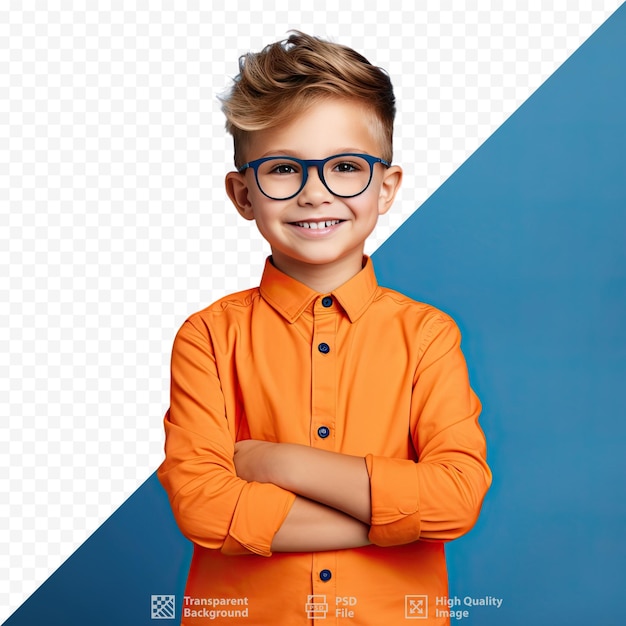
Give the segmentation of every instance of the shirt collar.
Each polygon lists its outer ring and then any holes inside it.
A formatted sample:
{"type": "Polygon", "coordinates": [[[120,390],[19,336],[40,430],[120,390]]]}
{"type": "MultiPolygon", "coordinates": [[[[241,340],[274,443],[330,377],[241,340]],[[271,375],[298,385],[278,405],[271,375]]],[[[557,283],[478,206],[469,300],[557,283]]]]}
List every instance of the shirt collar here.
{"type": "MultiPolygon", "coordinates": [[[[318,296],[327,294],[320,294],[297,280],[286,275],[272,264],[270,256],[266,261],[260,287],[260,291],[262,298],[290,323],[294,323],[298,318],[311,304],[318,296]]],[[[378,286],[372,262],[368,256],[364,256],[364,262],[362,270],[349,280],[330,293],[343,308],[351,322],[355,322],[365,311],[374,298],[378,286]]]]}

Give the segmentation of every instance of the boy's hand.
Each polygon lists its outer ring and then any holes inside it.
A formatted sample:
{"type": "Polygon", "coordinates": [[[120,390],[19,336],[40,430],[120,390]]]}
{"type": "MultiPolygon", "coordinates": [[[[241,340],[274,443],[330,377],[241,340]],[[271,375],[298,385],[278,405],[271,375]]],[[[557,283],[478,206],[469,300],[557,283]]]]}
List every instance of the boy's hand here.
{"type": "Polygon", "coordinates": [[[273,450],[277,444],[259,440],[245,440],[235,443],[235,449],[234,460],[237,476],[249,482],[256,482],[267,483],[272,482],[271,471],[272,464],[271,462],[273,450]]]}

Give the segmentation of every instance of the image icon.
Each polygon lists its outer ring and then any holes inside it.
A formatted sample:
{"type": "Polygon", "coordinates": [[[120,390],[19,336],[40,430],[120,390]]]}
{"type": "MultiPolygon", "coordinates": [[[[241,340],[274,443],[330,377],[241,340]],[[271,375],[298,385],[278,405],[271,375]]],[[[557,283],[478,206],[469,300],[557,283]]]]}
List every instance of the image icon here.
{"type": "Polygon", "coordinates": [[[405,595],[405,619],[428,619],[428,595],[405,595]]]}

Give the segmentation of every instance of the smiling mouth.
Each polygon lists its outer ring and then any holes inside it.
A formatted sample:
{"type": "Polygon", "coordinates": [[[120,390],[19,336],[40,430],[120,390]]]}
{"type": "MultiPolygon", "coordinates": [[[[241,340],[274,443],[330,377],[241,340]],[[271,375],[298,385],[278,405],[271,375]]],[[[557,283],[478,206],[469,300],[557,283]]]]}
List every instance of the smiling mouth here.
{"type": "Polygon", "coordinates": [[[295,222],[291,222],[291,224],[302,228],[309,229],[321,229],[330,227],[340,223],[345,220],[333,219],[334,220],[311,221],[295,222]]]}

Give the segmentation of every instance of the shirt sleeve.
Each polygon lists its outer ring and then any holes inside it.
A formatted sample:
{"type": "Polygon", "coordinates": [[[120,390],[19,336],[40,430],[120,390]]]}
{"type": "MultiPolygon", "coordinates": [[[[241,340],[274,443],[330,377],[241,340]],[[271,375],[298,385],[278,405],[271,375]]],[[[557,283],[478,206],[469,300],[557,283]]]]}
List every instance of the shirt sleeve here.
{"type": "Polygon", "coordinates": [[[207,548],[218,549],[227,554],[254,554],[269,556],[274,535],[280,527],[295,500],[295,495],[272,484],[249,483],[237,477],[233,460],[236,437],[235,424],[228,419],[214,352],[208,332],[201,331],[188,320],[179,331],[174,342],[171,365],[171,394],[170,407],[165,416],[165,459],[156,474],[168,494],[175,518],[183,534],[193,542],[207,548]]]}
{"type": "Polygon", "coordinates": [[[380,547],[409,543],[419,539],[445,541],[455,539],[470,530],[477,520],[484,496],[491,483],[491,473],[486,461],[486,442],[477,420],[482,406],[470,386],[466,363],[460,348],[460,333],[455,323],[444,314],[438,313],[426,325],[421,354],[413,383],[411,414],[411,433],[418,461],[367,455],[366,460],[371,486],[372,512],[370,541],[380,547]]]}

